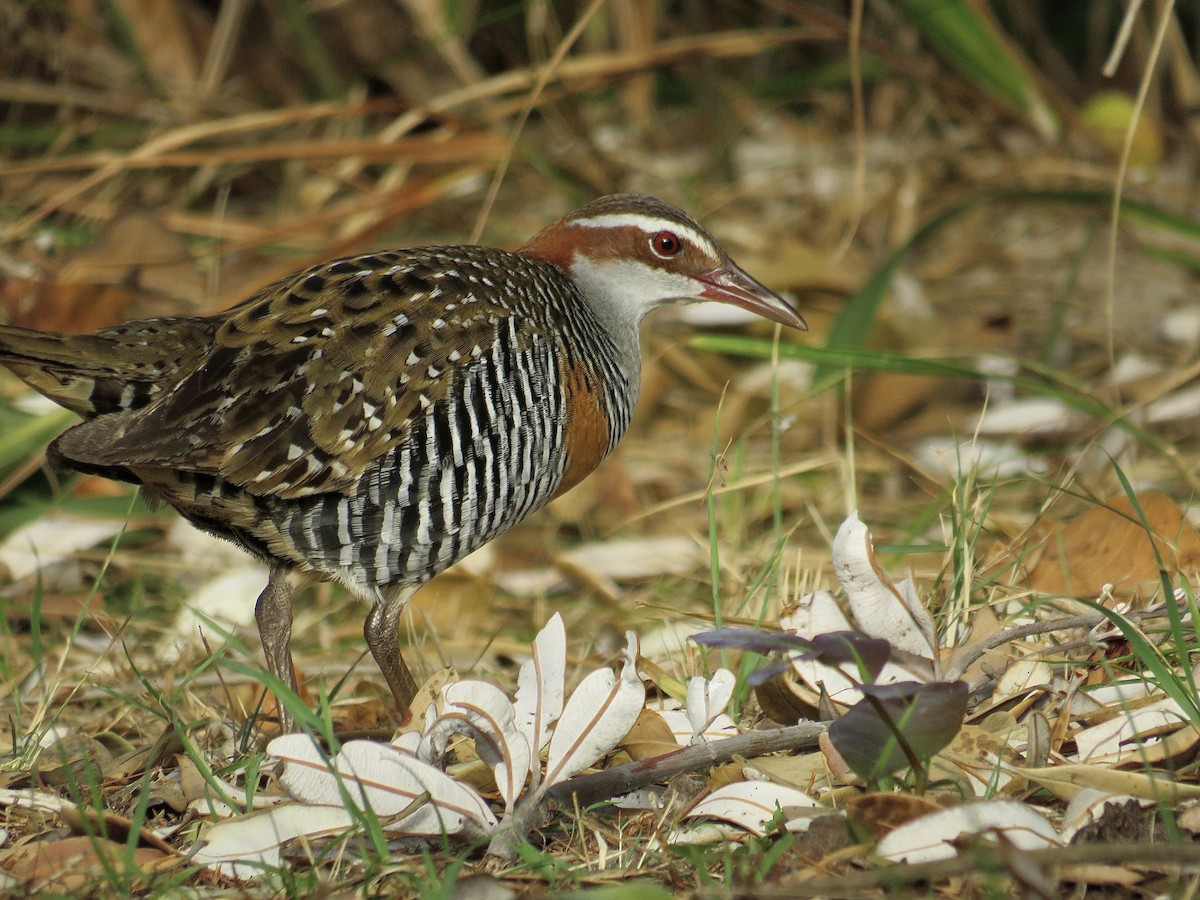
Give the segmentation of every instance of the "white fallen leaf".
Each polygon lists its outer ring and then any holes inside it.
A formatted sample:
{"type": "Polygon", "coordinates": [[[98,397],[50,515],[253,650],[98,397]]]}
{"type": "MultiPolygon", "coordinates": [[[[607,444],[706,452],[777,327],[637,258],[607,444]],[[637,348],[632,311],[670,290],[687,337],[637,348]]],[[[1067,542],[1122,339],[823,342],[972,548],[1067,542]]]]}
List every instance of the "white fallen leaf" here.
{"type": "Polygon", "coordinates": [[[422,732],[415,730],[399,733],[392,741],[391,744],[398,749],[413,756],[417,756],[422,736],[422,732]]]}
{"type": "Polygon", "coordinates": [[[976,437],[969,441],[962,441],[949,437],[934,437],[926,440],[914,450],[914,455],[923,470],[957,478],[966,473],[972,473],[980,480],[991,480],[1034,475],[1045,473],[1050,468],[1045,458],[1031,454],[1011,438],[999,441],[976,437]]]}
{"type": "MultiPolygon", "coordinates": [[[[214,797],[205,796],[191,801],[187,806],[187,810],[199,818],[212,819],[222,819],[231,818],[243,815],[247,812],[243,807],[230,805],[214,797]]],[[[284,797],[276,798],[283,802],[290,802],[290,798],[284,797]]]]}
{"type": "MultiPolygon", "coordinates": [[[[829,591],[819,590],[798,597],[791,610],[779,617],[779,624],[784,631],[794,633],[800,637],[810,639],[825,633],[850,630],[852,626],[834,596],[829,591]]],[[[790,655],[790,663],[799,678],[815,690],[819,683],[833,701],[849,705],[858,702],[862,695],[857,689],[857,680],[838,668],[830,667],[797,653],[790,655]]]]}
{"type": "Polygon", "coordinates": [[[1191,385],[1172,392],[1148,404],[1145,409],[1145,424],[1156,424],[1166,422],[1186,421],[1195,418],[1200,410],[1200,385],[1191,385]]]}
{"type": "Polygon", "coordinates": [[[518,677],[518,687],[514,704],[517,729],[525,736],[530,750],[531,789],[537,787],[540,779],[540,752],[549,739],[551,726],[558,720],[562,712],[565,692],[566,645],[565,631],[561,616],[556,612],[536,636],[532,646],[532,657],[521,666],[518,677]]]}
{"type": "Polygon", "coordinates": [[[206,634],[211,639],[213,631],[233,632],[236,628],[253,626],[254,620],[254,599],[267,583],[268,569],[261,565],[242,565],[233,568],[202,583],[184,602],[183,606],[177,614],[172,628],[159,645],[159,656],[167,662],[177,661],[190,646],[202,646],[202,636],[206,634]]]}
{"type": "Polygon", "coordinates": [[[1188,722],[1188,716],[1173,698],[1164,697],[1157,701],[1142,707],[1125,711],[1109,720],[1077,732],[1074,736],[1077,751],[1074,758],[1081,762],[1094,764],[1101,761],[1114,762],[1122,755],[1122,744],[1140,737],[1146,739],[1159,732],[1177,729],[1188,722]]]}
{"type": "Polygon", "coordinates": [[[448,740],[453,734],[465,734],[474,740],[477,755],[490,767],[507,809],[511,808],[525,784],[530,768],[531,755],[527,738],[516,728],[514,705],[498,687],[482,681],[465,681],[448,684],[442,688],[443,710],[429,726],[420,743],[417,756],[429,763],[440,762],[445,753],[448,740]]]}
{"type": "Polygon", "coordinates": [[[728,715],[720,714],[706,724],[704,730],[698,734],[695,732],[687,709],[667,705],[660,709],[656,704],[655,711],[663,718],[676,741],[682,746],[688,746],[695,743],[714,741],[736,736],[738,732],[736,724],[728,715]]]}
{"type": "Polygon", "coordinates": [[[1108,383],[1115,386],[1124,386],[1160,373],[1166,368],[1161,361],[1146,356],[1135,352],[1126,352],[1121,356],[1108,374],[1108,383]]]}
{"type": "Polygon", "coordinates": [[[301,836],[309,838],[342,833],[354,825],[353,815],[343,807],[288,803],[266,810],[219,821],[206,831],[199,847],[190,857],[189,863],[216,870],[227,877],[243,880],[255,879],[272,869],[279,869],[282,863],[282,845],[301,836]]]}
{"type": "Polygon", "coordinates": [[[615,808],[620,809],[645,811],[649,810],[660,811],[664,808],[663,789],[656,787],[638,789],[628,793],[615,796],[608,803],[615,808]]]}
{"type": "MultiPolygon", "coordinates": [[[[803,595],[796,600],[790,612],[780,616],[779,622],[782,629],[810,639],[829,632],[851,630],[852,626],[832,594],[822,590],[803,595]]],[[[802,681],[815,691],[821,685],[832,701],[844,706],[852,705],[863,698],[858,688],[859,678],[858,666],[848,662],[836,668],[805,657],[799,652],[788,657],[793,670],[802,681]]],[[[885,684],[913,680],[915,674],[892,662],[887,662],[874,683],[885,684]]]]}
{"type": "Polygon", "coordinates": [[[506,593],[520,597],[544,597],[567,588],[568,584],[562,573],[550,567],[541,568],[512,570],[502,569],[488,574],[490,579],[506,593]]]}
{"type": "Polygon", "coordinates": [[[887,639],[896,649],[930,660],[936,659],[936,640],[932,620],[917,598],[910,578],[900,587],[880,568],[875,558],[870,533],[854,511],[840,526],[832,546],[832,560],[834,571],[843,588],[860,630],[869,635],[887,639]]]}
{"type": "Polygon", "coordinates": [[[706,796],[691,807],[684,818],[715,818],[734,824],[759,836],[767,834],[767,826],[782,809],[785,817],[795,818],[797,809],[818,807],[817,802],[798,789],[769,782],[755,782],[744,781],[727,784],[706,796]]]}
{"type": "Polygon", "coordinates": [[[1028,397],[988,405],[971,432],[988,437],[1040,435],[1064,433],[1079,426],[1084,420],[1083,416],[1056,398],[1028,397]]]}
{"type": "Polygon", "coordinates": [[[695,735],[699,736],[705,732],[716,718],[724,712],[730,701],[736,684],[736,676],[729,670],[720,667],[708,680],[701,676],[695,676],[689,681],[687,693],[686,710],[688,719],[695,735]]]}
{"type": "Polygon", "coordinates": [[[170,548],[172,562],[179,564],[181,578],[198,576],[201,580],[231,569],[247,566],[247,557],[245,552],[229,541],[199,529],[181,517],[173,520],[166,533],[166,540],[170,548]]]}
{"type": "Polygon", "coordinates": [[[1050,684],[1054,676],[1053,668],[1038,655],[1031,654],[1022,658],[1018,658],[1006,668],[998,681],[992,697],[995,702],[1022,694],[1035,687],[1050,684]]]}
{"type": "Polygon", "coordinates": [[[73,554],[110,540],[123,529],[124,521],[117,519],[98,519],[59,515],[44,515],[10,533],[0,545],[0,569],[6,570],[8,580],[17,581],[70,559],[73,554]]]}
{"type": "Polygon", "coordinates": [[[1136,675],[1137,681],[1112,681],[1087,690],[1080,690],[1073,694],[1070,710],[1071,719],[1075,719],[1099,712],[1106,712],[1111,704],[1137,704],[1155,692],[1150,676],[1148,672],[1145,677],[1136,675]]]}
{"type": "Polygon", "coordinates": [[[1168,342],[1189,347],[1193,347],[1200,338],[1200,305],[1190,304],[1171,309],[1164,313],[1158,323],[1157,328],[1158,335],[1168,342]]]}
{"type": "Polygon", "coordinates": [[[0,809],[11,806],[32,810],[42,813],[58,814],[75,810],[75,804],[56,795],[30,788],[31,789],[0,789],[0,809]]]}
{"type": "Polygon", "coordinates": [[[327,760],[323,752],[307,734],[289,734],[274,739],[268,744],[267,752],[285,763],[279,777],[281,785],[291,796],[308,804],[327,805],[344,805],[348,800],[360,809],[368,806],[380,817],[395,817],[428,791],[429,800],[409,815],[387,825],[387,829],[410,834],[452,834],[461,831],[469,821],[485,829],[495,826],[496,821],[485,801],[472,789],[432,766],[391,745],[364,740],[347,742],[332,760],[327,760]]]}
{"type": "MultiPolygon", "coordinates": [[[[666,842],[671,845],[680,844],[714,845],[744,839],[745,831],[735,826],[720,822],[700,822],[692,824],[676,826],[669,834],[666,842]]],[[[647,848],[651,853],[661,849],[656,838],[652,838],[647,848]]]]}
{"type": "MultiPolygon", "coordinates": [[[[817,806],[802,811],[793,818],[787,820],[784,824],[784,829],[791,833],[807,833],[815,820],[826,816],[840,816],[842,812],[825,807],[817,806]]],[[[796,811],[793,806],[792,811],[796,811]]]]}
{"type": "Polygon", "coordinates": [[[1147,773],[1121,770],[1089,764],[1060,764],[1043,768],[1013,767],[1013,773],[1047,789],[1060,799],[1073,800],[1082,790],[1094,789],[1113,794],[1128,794],[1135,797],[1176,804],[1184,801],[1200,799],[1200,785],[1175,781],[1163,772],[1147,773]]]}
{"type": "Polygon", "coordinates": [[[952,858],[958,853],[953,843],[961,834],[980,835],[992,832],[1002,833],[1004,838],[1019,849],[1030,850],[1059,846],[1062,842],[1050,822],[1031,805],[1015,801],[986,801],[974,803],[965,803],[914,819],[896,828],[881,839],[874,850],[877,855],[894,862],[920,863],[952,858]]]}
{"type": "Polygon", "coordinates": [[[687,574],[706,561],[706,556],[695,540],[685,536],[603,541],[582,545],[560,554],[559,558],[574,566],[587,570],[603,578],[615,581],[638,581],[655,576],[671,574],[687,574]]]}
{"type": "Polygon", "coordinates": [[[609,669],[596,670],[585,677],[568,700],[550,741],[545,780],[547,786],[563,781],[591,765],[610,751],[626,736],[639,716],[645,701],[645,689],[637,674],[638,641],[634,632],[628,631],[623,667],[619,676],[609,669]]]}

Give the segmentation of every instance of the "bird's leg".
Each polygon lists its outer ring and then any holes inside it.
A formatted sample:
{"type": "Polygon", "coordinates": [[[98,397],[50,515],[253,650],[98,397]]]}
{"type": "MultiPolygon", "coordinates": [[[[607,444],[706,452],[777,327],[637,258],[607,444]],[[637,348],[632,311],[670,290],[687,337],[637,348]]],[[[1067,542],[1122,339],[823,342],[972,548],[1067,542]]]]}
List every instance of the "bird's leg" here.
{"type": "Polygon", "coordinates": [[[386,679],[398,706],[398,711],[402,719],[407,719],[410,707],[419,688],[401,654],[399,646],[399,621],[401,613],[415,591],[415,587],[405,586],[388,593],[374,604],[365,621],[364,635],[369,648],[386,679]]]}
{"type": "MultiPolygon", "coordinates": [[[[271,569],[267,585],[257,600],[255,614],[268,670],[290,688],[293,692],[297,692],[297,680],[290,649],[292,629],[292,596],[296,585],[287,569],[278,566],[271,569]]],[[[293,720],[281,699],[276,697],[282,732],[292,731],[293,720]]]]}

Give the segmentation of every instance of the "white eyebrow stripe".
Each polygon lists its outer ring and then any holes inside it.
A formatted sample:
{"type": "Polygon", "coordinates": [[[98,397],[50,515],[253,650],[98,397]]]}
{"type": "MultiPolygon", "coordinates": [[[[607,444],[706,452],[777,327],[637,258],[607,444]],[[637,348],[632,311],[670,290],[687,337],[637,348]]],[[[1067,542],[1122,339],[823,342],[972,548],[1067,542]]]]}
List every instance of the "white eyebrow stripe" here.
{"type": "Polygon", "coordinates": [[[633,226],[650,235],[666,230],[673,232],[697,246],[708,251],[712,256],[720,256],[719,252],[710,239],[684,224],[671,220],[634,213],[610,213],[569,221],[569,225],[575,226],[604,228],[633,226]]]}

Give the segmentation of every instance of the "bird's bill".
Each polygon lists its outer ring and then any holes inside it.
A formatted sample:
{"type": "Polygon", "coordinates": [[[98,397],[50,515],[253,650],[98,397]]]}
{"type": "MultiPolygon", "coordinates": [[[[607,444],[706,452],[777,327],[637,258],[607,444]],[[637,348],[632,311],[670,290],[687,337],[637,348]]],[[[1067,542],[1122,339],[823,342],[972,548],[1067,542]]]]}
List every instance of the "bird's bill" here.
{"type": "Polygon", "coordinates": [[[774,322],[801,330],[807,330],[807,323],[787,300],[770,290],[731,261],[699,278],[706,285],[699,295],[703,299],[731,303],[774,322]]]}

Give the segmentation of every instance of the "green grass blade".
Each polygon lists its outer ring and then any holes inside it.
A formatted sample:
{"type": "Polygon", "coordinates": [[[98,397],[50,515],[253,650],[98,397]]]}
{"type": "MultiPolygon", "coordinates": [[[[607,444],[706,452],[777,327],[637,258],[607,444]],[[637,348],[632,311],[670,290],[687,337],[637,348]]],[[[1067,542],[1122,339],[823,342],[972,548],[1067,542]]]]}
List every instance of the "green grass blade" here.
{"type": "Polygon", "coordinates": [[[47,413],[33,416],[6,409],[0,415],[0,422],[4,423],[3,433],[0,437],[0,472],[6,472],[27,460],[40,451],[67,426],[78,421],[78,416],[66,410],[57,408],[47,413]]]}
{"type": "MultiPolygon", "coordinates": [[[[943,212],[924,225],[902,246],[896,250],[859,290],[853,294],[830,329],[826,341],[826,349],[833,351],[842,350],[858,350],[864,347],[868,336],[876,321],[880,307],[901,264],[916,245],[969,210],[975,204],[975,200],[969,200],[943,212]]],[[[843,367],[835,364],[832,359],[818,363],[813,381],[820,384],[835,380],[843,367]]],[[[781,356],[787,348],[781,346],[781,356]]]]}
{"type": "MultiPolygon", "coordinates": [[[[1024,360],[1017,361],[1027,374],[1006,375],[983,371],[968,364],[928,358],[918,358],[887,351],[820,348],[796,344],[782,344],[778,349],[779,358],[813,363],[818,371],[840,372],[845,370],[882,371],[898,374],[999,381],[1009,381],[1018,391],[1060,400],[1063,404],[1101,422],[1110,422],[1165,456],[1173,456],[1160,440],[1106,404],[1089,395],[1085,386],[1071,382],[1064,373],[1024,360]]],[[[735,335],[701,334],[692,338],[692,345],[706,351],[768,359],[773,351],[770,342],[758,338],[735,335]]]]}
{"type": "Polygon", "coordinates": [[[926,41],[962,76],[1005,104],[1017,110],[1046,137],[1059,133],[1061,123],[1042,93],[1024,59],[1003,36],[983,3],[969,0],[898,0],[897,5],[917,27],[926,41]]]}

